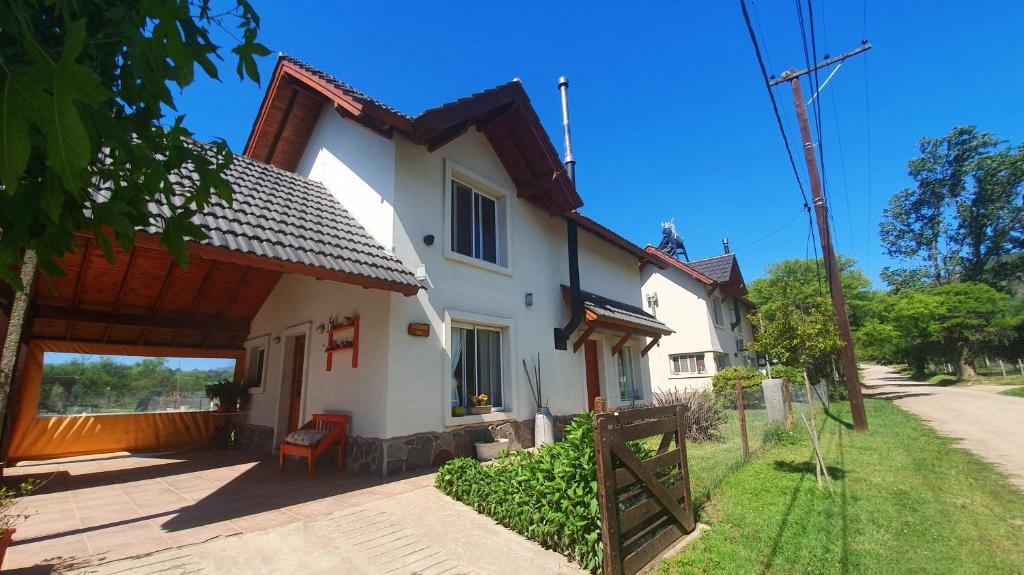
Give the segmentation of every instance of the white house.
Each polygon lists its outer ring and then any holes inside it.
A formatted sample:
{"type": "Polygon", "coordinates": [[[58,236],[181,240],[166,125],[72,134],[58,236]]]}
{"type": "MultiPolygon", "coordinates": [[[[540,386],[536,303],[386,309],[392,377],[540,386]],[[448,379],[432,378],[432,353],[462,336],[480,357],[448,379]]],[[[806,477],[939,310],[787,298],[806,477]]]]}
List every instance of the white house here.
{"type": "MultiPolygon", "coordinates": [[[[316,413],[350,414],[349,467],[387,474],[438,464],[453,456],[470,454],[473,440],[487,434],[488,426],[524,445],[532,444],[533,401],[523,367],[540,360],[544,399],[559,423],[590,408],[598,394],[614,405],[648,400],[652,391],[646,354],[671,329],[642,309],[640,263],[656,270],[669,264],[575,212],[583,204],[518,80],[409,117],[326,74],[287,56],[281,56],[244,152],[249,157],[322,184],[357,225],[350,237],[396,257],[405,271],[386,269],[393,263],[369,250],[365,264],[385,279],[413,273],[421,290],[319,280],[307,275],[284,274],[252,320],[246,347],[246,374],[254,389],[244,432],[247,443],[272,450],[286,433],[316,413]],[[487,394],[491,409],[470,410],[477,395],[487,394]],[[357,324],[330,332],[330,318],[337,324],[357,324]]],[[[299,225],[349,225],[327,219],[299,225]]]]}
{"type": "Polygon", "coordinates": [[[745,346],[754,337],[748,316],[753,306],[745,297],[747,292],[735,254],[728,252],[722,255],[688,262],[683,262],[648,245],[647,252],[667,265],[666,269],[645,265],[642,271],[645,308],[676,332],[666,337],[648,355],[652,384],[655,391],[677,388],[681,390],[707,388],[718,370],[733,365],[756,366],[756,355],[745,346]]]}

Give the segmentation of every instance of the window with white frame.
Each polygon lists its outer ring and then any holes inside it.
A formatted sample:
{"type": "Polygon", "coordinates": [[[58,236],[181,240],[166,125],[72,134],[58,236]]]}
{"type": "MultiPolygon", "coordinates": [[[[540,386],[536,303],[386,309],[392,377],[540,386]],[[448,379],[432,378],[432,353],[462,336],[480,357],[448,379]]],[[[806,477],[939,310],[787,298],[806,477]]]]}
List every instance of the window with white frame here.
{"type": "Polygon", "coordinates": [[[724,325],[723,311],[722,306],[722,300],[718,297],[713,297],[711,301],[712,312],[713,318],[715,325],[722,326],[724,325]]]}
{"type": "Polygon", "coordinates": [[[745,338],[741,337],[736,337],[735,344],[736,342],[736,349],[737,353],[744,353],[746,350],[745,338]]]}
{"type": "Polygon", "coordinates": [[[502,332],[495,328],[467,325],[453,325],[451,329],[452,336],[451,357],[451,408],[464,408],[489,406],[500,409],[504,405],[503,390],[503,371],[502,332]]]}
{"type": "Polygon", "coordinates": [[[675,354],[670,356],[671,368],[672,375],[694,375],[706,373],[705,354],[701,353],[699,354],[675,354]]]}
{"type": "Polygon", "coordinates": [[[729,307],[730,311],[731,325],[737,325],[741,322],[738,314],[738,308],[735,302],[729,307]]]}
{"type": "Polygon", "coordinates": [[[632,351],[629,345],[621,348],[619,352],[616,356],[617,371],[620,396],[620,400],[627,401],[631,401],[642,398],[639,391],[636,387],[634,373],[632,357],[632,351]]]}
{"type": "Polygon", "coordinates": [[[450,249],[454,252],[469,257],[500,265],[500,226],[502,225],[498,200],[459,180],[451,179],[451,220],[450,249]]]}
{"type": "Polygon", "coordinates": [[[247,345],[245,372],[245,383],[247,387],[255,389],[263,389],[265,380],[268,349],[266,338],[261,338],[247,345]]]}
{"type": "Polygon", "coordinates": [[[720,371],[730,366],[730,360],[728,355],[724,353],[715,353],[714,358],[716,366],[716,371],[720,371]]]}

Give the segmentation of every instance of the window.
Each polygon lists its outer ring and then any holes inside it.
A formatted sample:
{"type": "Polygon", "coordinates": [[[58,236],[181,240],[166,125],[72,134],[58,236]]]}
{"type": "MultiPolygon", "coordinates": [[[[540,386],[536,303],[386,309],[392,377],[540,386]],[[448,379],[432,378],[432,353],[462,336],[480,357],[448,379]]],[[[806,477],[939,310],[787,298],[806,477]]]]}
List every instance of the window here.
{"type": "Polygon", "coordinates": [[[503,406],[503,367],[501,332],[496,329],[473,326],[452,326],[451,368],[452,386],[451,406],[467,408],[476,406],[476,398],[482,394],[487,395],[489,404],[496,409],[503,406]]]}
{"type": "Polygon", "coordinates": [[[245,383],[247,387],[262,389],[264,386],[264,379],[267,349],[266,345],[255,345],[248,348],[246,362],[245,383]]]}
{"type": "Polygon", "coordinates": [[[678,354],[670,356],[671,366],[671,371],[673,375],[685,375],[702,374],[706,373],[705,354],[678,354]]]}
{"type": "Polygon", "coordinates": [[[226,358],[198,358],[123,356],[113,356],[52,352],[45,352],[43,359],[43,374],[37,411],[38,416],[52,416],[167,412],[207,410],[211,407],[205,392],[206,386],[222,379],[234,379],[235,360],[226,358]]]}
{"type": "Polygon", "coordinates": [[[735,303],[730,307],[731,325],[737,325],[740,323],[738,314],[738,310],[735,303]]]}
{"type": "Polygon", "coordinates": [[[632,401],[641,397],[635,386],[634,373],[632,359],[631,348],[627,346],[620,349],[616,357],[617,361],[619,390],[620,394],[620,399],[624,401],[632,401]]]}
{"type": "Polygon", "coordinates": [[[737,337],[735,341],[736,345],[736,351],[741,354],[745,352],[746,348],[745,341],[743,337],[737,337]]]}
{"type": "Polygon", "coordinates": [[[715,353],[714,356],[716,367],[716,371],[720,371],[730,366],[730,361],[728,355],[723,353],[715,353]]]}
{"type": "Polygon", "coordinates": [[[498,265],[498,202],[493,198],[479,192],[459,181],[452,179],[451,184],[451,251],[498,265]]]}
{"type": "Polygon", "coordinates": [[[722,305],[721,299],[717,297],[713,297],[711,301],[712,312],[713,318],[715,325],[722,326],[724,325],[722,305]]]}

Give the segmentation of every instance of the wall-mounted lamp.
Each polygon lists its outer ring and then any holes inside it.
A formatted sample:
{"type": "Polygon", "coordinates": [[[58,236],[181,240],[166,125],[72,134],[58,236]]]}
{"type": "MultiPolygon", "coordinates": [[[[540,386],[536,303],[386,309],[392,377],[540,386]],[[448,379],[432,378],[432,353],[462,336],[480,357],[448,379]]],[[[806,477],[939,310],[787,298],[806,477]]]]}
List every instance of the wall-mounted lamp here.
{"type": "Polygon", "coordinates": [[[527,292],[525,295],[525,305],[528,306],[532,306],[534,302],[534,294],[531,292],[527,292]]]}
{"type": "Polygon", "coordinates": [[[321,334],[325,333],[326,329],[326,328],[325,324],[321,323],[319,324],[318,324],[316,328],[316,333],[321,334]]]}
{"type": "Polygon", "coordinates": [[[426,234],[428,235],[424,235],[423,240],[424,244],[428,246],[432,246],[434,244],[435,240],[435,236],[432,234],[426,234]]]}
{"type": "Polygon", "coordinates": [[[281,337],[279,336],[275,336],[272,341],[273,341],[274,344],[280,344],[281,340],[281,337]]]}

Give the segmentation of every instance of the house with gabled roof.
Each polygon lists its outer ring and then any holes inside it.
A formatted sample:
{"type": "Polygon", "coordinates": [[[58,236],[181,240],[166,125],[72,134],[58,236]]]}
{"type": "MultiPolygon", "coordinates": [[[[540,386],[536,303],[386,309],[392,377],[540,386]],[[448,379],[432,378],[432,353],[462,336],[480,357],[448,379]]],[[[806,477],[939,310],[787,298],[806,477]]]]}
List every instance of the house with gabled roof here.
{"type": "Polygon", "coordinates": [[[249,371],[261,373],[246,424],[251,436],[266,436],[269,450],[293,427],[313,413],[345,413],[351,415],[350,467],[388,474],[435,465],[453,456],[470,455],[473,441],[494,432],[520,445],[532,445],[534,404],[523,366],[540,362],[544,401],[560,423],[590,408],[599,395],[611,406],[649,400],[652,391],[645,358],[655,342],[673,331],[641,307],[639,264],[666,267],[661,260],[576,211],[584,204],[543,127],[521,82],[513,81],[410,116],[297,59],[281,55],[244,151],[248,157],[321,183],[369,235],[416,277],[422,289],[410,296],[399,291],[360,290],[297,276],[283,278],[252,322],[247,358],[262,358],[266,365],[249,371]],[[357,322],[359,335],[333,334],[330,326],[357,322]],[[352,347],[334,348],[348,337],[352,347]]]}
{"type": "Polygon", "coordinates": [[[664,338],[648,356],[653,390],[658,391],[700,389],[710,387],[713,376],[721,369],[734,365],[756,366],[756,355],[745,347],[754,338],[749,316],[754,306],[746,297],[747,291],[736,255],[730,251],[726,242],[724,255],[684,262],[650,245],[645,249],[667,267],[643,266],[642,272],[644,308],[675,331],[664,338]]]}

